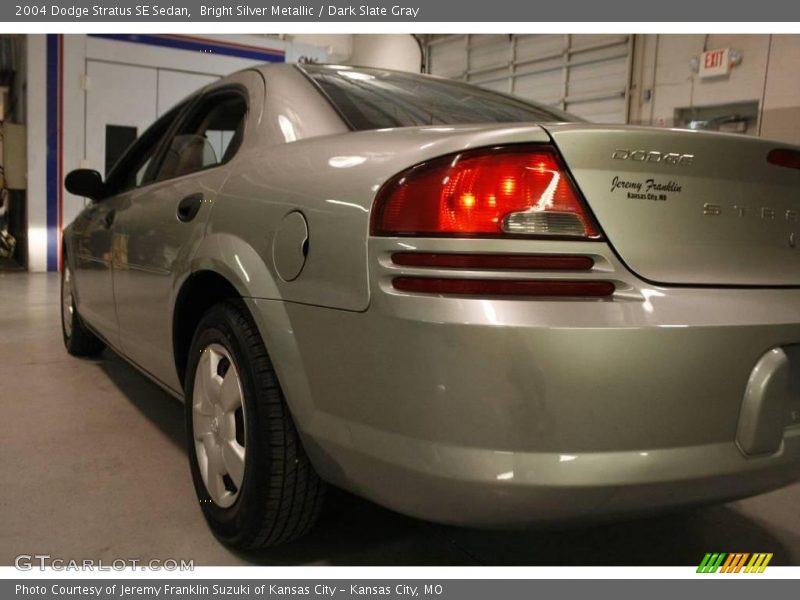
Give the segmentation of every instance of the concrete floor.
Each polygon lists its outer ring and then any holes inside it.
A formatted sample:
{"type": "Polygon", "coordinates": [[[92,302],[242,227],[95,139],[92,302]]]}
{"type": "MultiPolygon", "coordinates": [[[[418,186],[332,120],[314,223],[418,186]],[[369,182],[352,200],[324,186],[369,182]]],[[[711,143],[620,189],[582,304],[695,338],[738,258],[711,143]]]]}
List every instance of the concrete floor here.
{"type": "Polygon", "coordinates": [[[210,535],[196,502],[183,445],[182,407],[110,351],[97,361],[72,358],[63,349],[60,332],[57,275],[0,274],[0,565],[12,564],[15,555],[42,553],[66,559],[116,559],[193,558],[196,565],[270,564],[387,565],[694,565],[709,551],[775,552],[774,564],[800,564],[800,484],[749,500],[665,516],[565,531],[485,532],[434,525],[405,517],[339,491],[334,494],[318,527],[305,539],[274,550],[245,555],[228,551],[210,535]]]}

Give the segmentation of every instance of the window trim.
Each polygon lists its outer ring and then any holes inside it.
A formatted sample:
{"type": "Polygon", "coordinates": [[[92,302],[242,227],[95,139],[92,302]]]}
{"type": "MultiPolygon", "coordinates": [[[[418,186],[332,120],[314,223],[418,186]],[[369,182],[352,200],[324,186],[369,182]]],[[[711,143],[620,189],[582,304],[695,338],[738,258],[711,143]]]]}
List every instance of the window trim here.
{"type": "Polygon", "coordinates": [[[300,64],[296,64],[295,67],[309,83],[325,100],[335,112],[346,126],[353,132],[358,131],[350,120],[339,106],[331,99],[329,95],[322,87],[300,64]]]}
{"type": "Polygon", "coordinates": [[[105,195],[103,199],[117,196],[138,189],[145,187],[151,182],[146,179],[154,162],[162,152],[162,147],[167,139],[171,139],[176,123],[180,122],[184,113],[193,105],[197,98],[191,96],[190,98],[177,104],[166,112],[153,123],[123,154],[111,170],[106,178],[105,183],[113,182],[112,177],[114,176],[118,166],[123,165],[125,161],[129,160],[134,149],[143,136],[147,135],[153,126],[157,124],[162,119],[167,119],[174,112],[176,113],[172,121],[167,127],[164,132],[158,139],[153,147],[154,151],[148,165],[143,179],[146,183],[129,187],[121,187],[105,195]]]}
{"type": "Polygon", "coordinates": [[[153,176],[147,183],[134,189],[142,189],[151,185],[176,180],[191,175],[208,171],[228,164],[238,155],[241,148],[245,145],[247,122],[250,112],[250,97],[246,87],[242,84],[234,83],[221,86],[199,94],[193,100],[179,116],[173,127],[168,133],[158,151],[157,160],[152,166],[154,173],[149,173],[151,167],[148,167],[148,174],[153,176]],[[243,115],[244,129],[233,154],[226,159],[211,165],[185,173],[161,179],[155,179],[163,163],[170,143],[180,129],[185,123],[196,106],[209,99],[213,100],[214,96],[229,96],[234,94],[238,95],[245,101],[245,110],[243,115]]]}
{"type": "MultiPolygon", "coordinates": [[[[137,186],[121,188],[103,196],[104,199],[139,190],[145,190],[153,185],[175,180],[184,177],[226,165],[232,161],[239,153],[247,138],[247,120],[251,109],[250,96],[246,87],[238,82],[219,86],[209,90],[197,92],[192,96],[171,108],[152,124],[155,125],[161,119],[176,111],[175,118],[157,142],[154,153],[145,173],[143,183],[137,186]],[[244,116],[245,126],[235,152],[225,160],[198,170],[172,177],[156,180],[155,176],[161,166],[169,144],[194,108],[205,99],[212,98],[216,95],[227,95],[235,93],[243,98],[246,106],[244,116]]],[[[140,138],[127,150],[119,160],[117,164],[121,164],[126,160],[140,138]]],[[[147,134],[150,129],[151,125],[143,135],[147,134]]]]}

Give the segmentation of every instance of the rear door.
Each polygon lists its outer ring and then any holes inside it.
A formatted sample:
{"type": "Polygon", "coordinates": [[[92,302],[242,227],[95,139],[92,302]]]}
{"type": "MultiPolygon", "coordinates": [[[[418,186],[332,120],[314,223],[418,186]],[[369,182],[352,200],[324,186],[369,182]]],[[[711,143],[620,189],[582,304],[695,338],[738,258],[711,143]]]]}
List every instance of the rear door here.
{"type": "Polygon", "coordinates": [[[113,201],[100,201],[92,204],[78,215],[72,225],[73,236],[75,241],[73,261],[75,270],[73,274],[77,291],[80,314],[96,331],[112,345],[116,345],[118,341],[118,328],[113,296],[111,261],[113,214],[113,201]]]}
{"type": "Polygon", "coordinates": [[[119,348],[119,329],[114,297],[113,274],[114,256],[120,249],[115,220],[119,212],[130,204],[130,198],[144,182],[145,176],[161,143],[164,139],[178,112],[174,110],[158,120],[127,149],[119,161],[109,171],[105,183],[107,195],[78,215],[73,225],[76,242],[75,263],[81,315],[113,346],[119,348]]]}
{"type": "Polygon", "coordinates": [[[250,84],[264,86],[260,77],[251,71],[237,75],[243,85],[222,85],[208,91],[185,112],[162,149],[157,166],[150,174],[150,181],[131,195],[128,203],[118,211],[116,223],[119,246],[114,265],[114,287],[122,350],[133,361],[163,383],[177,391],[182,387],[177,378],[172,350],[172,308],[179,283],[187,273],[192,255],[204,236],[206,223],[217,194],[228,176],[229,164],[243,140],[249,103],[251,99],[250,84]]]}

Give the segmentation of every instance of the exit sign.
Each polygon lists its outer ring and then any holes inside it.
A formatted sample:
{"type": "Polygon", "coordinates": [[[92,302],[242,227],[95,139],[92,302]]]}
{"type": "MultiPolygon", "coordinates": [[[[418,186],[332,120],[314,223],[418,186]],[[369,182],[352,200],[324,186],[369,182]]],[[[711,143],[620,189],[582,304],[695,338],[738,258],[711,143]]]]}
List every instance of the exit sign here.
{"type": "Polygon", "coordinates": [[[730,70],[730,48],[725,48],[706,51],[700,56],[699,67],[699,76],[702,78],[712,77],[729,74],[730,70]]]}

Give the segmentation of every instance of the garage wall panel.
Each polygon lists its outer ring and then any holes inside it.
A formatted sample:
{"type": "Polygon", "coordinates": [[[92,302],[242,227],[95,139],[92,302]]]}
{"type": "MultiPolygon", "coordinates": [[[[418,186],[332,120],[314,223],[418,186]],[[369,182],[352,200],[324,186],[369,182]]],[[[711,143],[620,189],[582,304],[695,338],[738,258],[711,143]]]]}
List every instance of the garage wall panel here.
{"type": "Polygon", "coordinates": [[[732,105],[744,102],[759,103],[759,123],[747,126],[748,133],[798,144],[800,139],[800,81],[795,73],[800,62],[800,35],[737,34],[660,34],[636,36],[630,118],[631,123],[668,127],[680,124],[677,118],[679,111],[693,108],[702,109],[732,105]],[[729,75],[702,79],[692,67],[692,61],[697,59],[705,49],[732,48],[741,53],[741,63],[732,67],[729,75]]]}
{"type": "Polygon", "coordinates": [[[498,65],[505,65],[509,59],[510,48],[508,41],[508,36],[502,35],[475,35],[470,37],[470,52],[469,57],[471,69],[484,69],[488,67],[494,67],[498,65]]]}
{"type": "MultiPolygon", "coordinates": [[[[97,169],[105,178],[106,154],[106,129],[108,125],[135,127],[137,135],[142,133],[157,117],[157,71],[153,68],[114,64],[90,60],[86,65],[86,71],[93,87],[86,92],[86,112],[93,117],[86,120],[86,146],[83,167],[97,169]]],[[[66,215],[65,222],[70,223],[83,203],[76,197],[70,204],[73,209],[72,214],[66,215]]]]}
{"type": "Polygon", "coordinates": [[[439,37],[435,40],[436,46],[428,51],[429,65],[429,72],[445,77],[458,79],[462,78],[467,68],[467,59],[466,44],[467,36],[443,36],[439,37]]]}
{"type": "Polygon", "coordinates": [[[168,70],[158,69],[157,82],[157,116],[160,116],[174,106],[193,91],[201,88],[219,79],[217,76],[168,70]]]}
{"type": "Polygon", "coordinates": [[[513,93],[525,98],[530,98],[549,105],[559,105],[564,91],[564,80],[562,66],[553,69],[532,75],[523,75],[516,78],[513,93]]]}
{"type": "Polygon", "coordinates": [[[632,36],[549,34],[535,35],[447,35],[429,36],[426,40],[429,71],[433,74],[461,80],[490,89],[509,93],[567,110],[593,121],[618,123],[626,121],[631,62],[632,36]]]}
{"type": "Polygon", "coordinates": [[[532,35],[520,35],[516,36],[517,50],[518,56],[535,57],[539,57],[561,52],[564,48],[566,35],[532,35]]]}
{"type": "Polygon", "coordinates": [[[800,143],[800,79],[797,75],[797,67],[800,62],[800,35],[773,35],[772,40],[768,73],[765,86],[761,120],[761,136],[797,144],[800,143]]]}

